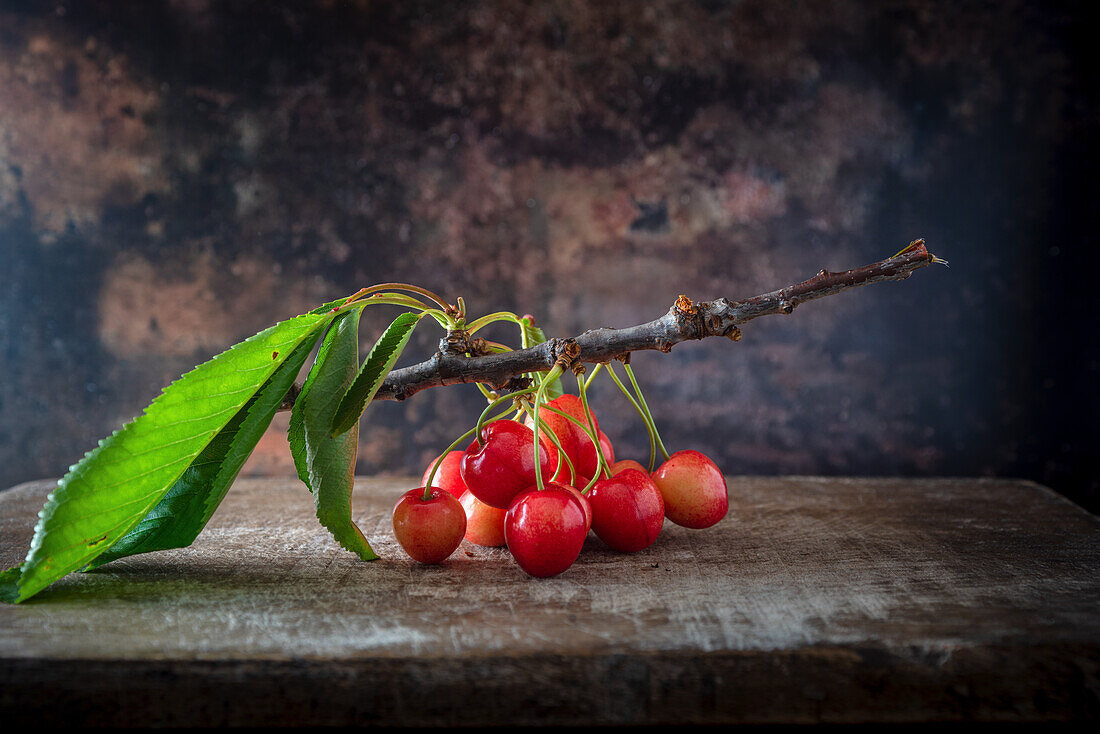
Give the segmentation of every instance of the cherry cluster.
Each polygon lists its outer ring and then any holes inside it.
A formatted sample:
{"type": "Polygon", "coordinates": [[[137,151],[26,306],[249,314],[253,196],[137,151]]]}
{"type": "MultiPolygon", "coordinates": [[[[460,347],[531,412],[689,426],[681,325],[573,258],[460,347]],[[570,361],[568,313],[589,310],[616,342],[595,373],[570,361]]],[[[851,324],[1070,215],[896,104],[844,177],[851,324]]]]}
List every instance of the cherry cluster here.
{"type": "MultiPolygon", "coordinates": [[[[403,494],[393,510],[395,538],[412,558],[426,564],[440,563],[455,551],[463,538],[476,545],[508,548],[517,564],[531,576],[548,577],[562,573],[575,562],[590,531],[616,552],[637,552],[654,544],[666,519],[688,528],[706,528],[720,521],[728,511],[727,487],[723,475],[714,462],[698,451],[686,450],[666,455],[666,460],[652,472],[635,460],[615,461],[614,449],[583,397],[583,380],[580,397],[568,393],[552,400],[520,404],[525,421],[502,418],[478,424],[474,439],[465,450],[450,450],[426,468],[421,487],[403,494]]],[[[655,437],[651,416],[647,423],[655,437]]]]}

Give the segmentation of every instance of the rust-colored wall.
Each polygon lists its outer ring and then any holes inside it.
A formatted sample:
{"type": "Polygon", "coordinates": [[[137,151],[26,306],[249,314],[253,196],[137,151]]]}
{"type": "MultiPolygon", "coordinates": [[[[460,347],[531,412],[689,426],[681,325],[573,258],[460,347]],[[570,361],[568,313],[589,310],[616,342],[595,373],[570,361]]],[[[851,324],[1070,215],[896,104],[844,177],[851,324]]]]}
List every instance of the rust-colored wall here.
{"type": "MultiPolygon", "coordinates": [[[[0,457],[4,484],[58,474],[186,368],[278,319],[375,281],[406,280],[465,297],[473,310],[531,311],[552,334],[637,323],[662,313],[677,295],[740,297],[888,256],[919,235],[951,263],[902,283],[875,286],[747,325],[744,341],[689,344],[634,360],[669,444],[710,452],[730,472],[1001,474],[1043,479],[1085,504],[1096,503],[1097,342],[1079,314],[1093,302],[1083,285],[1096,119],[1095,89],[1082,70],[1088,43],[1073,4],[876,2],[224,3],[0,2],[0,250],[4,271],[0,333],[0,457]]],[[[481,400],[472,387],[429,391],[401,405],[375,405],[362,432],[360,472],[414,471],[475,418],[481,400]]],[[[624,455],[640,455],[645,435],[609,385],[595,395],[603,424],[624,455]]],[[[282,416],[247,469],[251,473],[289,473],[282,416]]],[[[391,312],[366,318],[365,336],[374,336],[391,312]]],[[[424,332],[413,351],[424,357],[436,338],[424,332]]]]}

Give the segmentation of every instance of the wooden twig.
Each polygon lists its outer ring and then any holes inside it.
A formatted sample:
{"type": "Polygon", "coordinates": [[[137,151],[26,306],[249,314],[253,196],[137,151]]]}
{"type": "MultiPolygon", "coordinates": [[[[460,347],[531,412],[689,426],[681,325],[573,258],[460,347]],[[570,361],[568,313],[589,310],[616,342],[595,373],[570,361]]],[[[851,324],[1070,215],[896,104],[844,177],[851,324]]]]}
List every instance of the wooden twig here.
{"type": "Polygon", "coordinates": [[[801,303],[881,281],[906,279],[916,270],[941,261],[928,251],[923,240],[916,240],[896,255],[885,260],[842,272],[820,271],[810,279],[778,290],[737,301],[720,298],[713,301],[695,303],[681,295],[666,314],[648,323],[620,329],[598,328],[570,338],[553,338],[535,347],[498,354],[467,356],[453,347],[453,335],[442,350],[424,362],[391,372],[376,395],[375,400],[401,400],[428,388],[455,384],[480,382],[501,390],[514,388],[523,373],[549,370],[557,361],[598,363],[624,357],[633,351],[656,350],[667,352],[680,342],[718,336],[740,340],[740,325],[758,317],[778,313],[790,314],[801,303]]]}

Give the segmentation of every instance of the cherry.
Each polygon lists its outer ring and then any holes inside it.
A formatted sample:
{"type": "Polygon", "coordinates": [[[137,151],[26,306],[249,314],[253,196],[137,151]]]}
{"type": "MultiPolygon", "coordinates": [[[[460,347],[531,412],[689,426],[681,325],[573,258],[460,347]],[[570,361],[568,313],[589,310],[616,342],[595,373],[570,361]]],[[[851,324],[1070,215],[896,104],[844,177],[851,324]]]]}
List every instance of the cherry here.
{"type": "Polygon", "coordinates": [[[592,506],[587,496],[580,490],[589,484],[590,478],[578,477],[575,486],[561,484],[564,488],[568,490],[575,496],[581,507],[585,517],[586,534],[591,528],[593,517],[592,506]]]}
{"type": "Polygon", "coordinates": [[[636,469],[647,474],[649,473],[647,469],[637,461],[629,459],[625,459],[613,463],[610,467],[611,474],[614,476],[626,469],[636,469]]]}
{"type": "MultiPolygon", "coordinates": [[[[554,433],[566,454],[572,462],[576,473],[591,476],[595,474],[598,467],[598,463],[595,447],[585,430],[568,419],[549,410],[539,410],[539,418],[544,420],[550,431],[554,433]]],[[[570,415],[587,427],[587,421],[581,401],[576,395],[566,394],[547,402],[547,405],[570,415]]],[[[546,439],[554,460],[557,461],[557,450],[552,441],[546,439]]],[[[533,427],[533,417],[527,416],[526,425],[533,427]]],[[[593,414],[593,422],[598,432],[598,421],[593,414]]],[[[562,467],[567,479],[568,468],[562,467]]],[[[540,430],[540,436],[545,434],[540,430]]]]}
{"type": "MultiPolygon", "coordinates": [[[[461,462],[461,476],[470,492],[484,503],[497,508],[506,509],[517,494],[536,482],[533,450],[534,433],[531,429],[517,422],[509,420],[498,420],[486,425],[482,432],[482,442],[475,440],[466,450],[461,462]]],[[[539,464],[544,478],[551,476],[549,447],[545,441],[540,444],[539,464]]]]}
{"type": "Polygon", "coordinates": [[[728,510],[728,494],[724,476],[715,463],[702,453],[692,450],[674,452],[651,476],[664,498],[666,515],[670,521],[685,527],[699,529],[712,526],[724,518],[728,510]]]}
{"type": "MultiPolygon", "coordinates": [[[[459,499],[468,488],[462,478],[461,473],[461,462],[464,452],[456,450],[448,453],[444,458],[432,481],[432,486],[442,488],[459,499]]],[[[431,461],[428,465],[422,478],[421,486],[426,486],[435,461],[431,461]]]]}
{"type": "Polygon", "coordinates": [[[516,496],[505,517],[505,536],[508,547],[517,563],[527,573],[536,577],[554,576],[568,569],[578,557],[587,533],[584,515],[581,504],[566,486],[549,482],[541,492],[533,487],[516,496]]]}
{"type": "Polygon", "coordinates": [[[660,491],[646,472],[628,468],[610,478],[597,481],[588,494],[593,513],[592,528],[598,537],[612,549],[625,552],[635,552],[650,546],[657,538],[661,530],[665,515],[665,505],[660,491]]]}
{"type": "Polygon", "coordinates": [[[460,501],[466,516],[466,524],[465,539],[476,545],[490,547],[505,546],[504,521],[507,511],[503,509],[492,507],[482,502],[468,490],[463,493],[460,501]]]}
{"type": "Polygon", "coordinates": [[[603,455],[609,466],[615,462],[615,456],[613,446],[609,438],[600,430],[598,430],[598,436],[603,455]]]}
{"type": "Polygon", "coordinates": [[[430,564],[440,563],[453,553],[460,543],[466,531],[466,516],[460,501],[449,493],[437,487],[430,488],[428,500],[424,500],[425,488],[421,487],[404,493],[395,505],[392,518],[395,537],[408,555],[421,563],[430,564]]]}

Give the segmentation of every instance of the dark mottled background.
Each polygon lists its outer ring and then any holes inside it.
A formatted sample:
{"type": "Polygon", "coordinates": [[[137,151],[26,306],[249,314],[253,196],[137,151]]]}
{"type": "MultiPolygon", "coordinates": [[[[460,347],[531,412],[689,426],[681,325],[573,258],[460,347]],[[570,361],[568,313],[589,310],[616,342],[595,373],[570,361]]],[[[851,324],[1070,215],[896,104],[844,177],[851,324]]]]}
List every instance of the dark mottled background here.
{"type": "MultiPolygon", "coordinates": [[[[950,262],[900,283],[874,286],[751,323],[739,344],[717,339],[635,359],[669,444],[708,451],[731,473],[784,473],[1025,476],[1044,482],[1097,510],[1097,348],[1090,213],[1096,199],[1097,89],[1086,69],[1094,43],[1078,3],[964,2],[257,2],[9,2],[0,2],[0,459],[4,485],[61,473],[99,438],[139,411],[168,380],[226,346],[280,319],[374,281],[407,280],[467,298],[472,310],[534,312],[551,334],[638,323],[663,313],[676,295],[738,298],[888,256],[919,235],[950,262]]],[[[455,387],[372,408],[362,434],[360,473],[415,471],[472,421],[482,402],[473,387],[455,387]]],[[[641,456],[645,435],[612,388],[601,386],[595,401],[621,455],[641,456]]],[[[283,414],[245,471],[290,473],[283,414]]],[[[378,309],[365,320],[371,338],[394,312],[378,309]]],[[[436,336],[424,330],[412,351],[429,355],[436,336]]]]}

